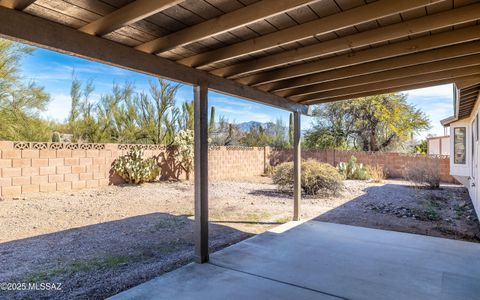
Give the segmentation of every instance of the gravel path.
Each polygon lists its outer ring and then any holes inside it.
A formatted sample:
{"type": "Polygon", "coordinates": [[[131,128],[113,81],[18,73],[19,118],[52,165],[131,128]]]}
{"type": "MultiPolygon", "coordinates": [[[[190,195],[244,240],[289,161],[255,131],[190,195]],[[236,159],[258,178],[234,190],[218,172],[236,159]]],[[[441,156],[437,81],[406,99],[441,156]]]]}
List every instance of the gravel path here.
{"type": "MultiPolygon", "coordinates": [[[[188,182],[162,182],[138,186],[113,186],[95,190],[70,193],[39,194],[16,200],[8,199],[0,202],[0,265],[0,282],[59,282],[63,284],[61,292],[55,291],[3,293],[0,298],[37,299],[44,297],[55,299],[101,299],[138,284],[191,261],[193,250],[193,184],[188,182]]],[[[315,218],[324,221],[409,232],[474,241],[480,241],[479,227],[465,189],[457,186],[443,186],[441,190],[428,190],[416,189],[401,181],[388,181],[384,184],[376,184],[357,181],[347,181],[345,191],[336,197],[304,199],[302,205],[303,218],[315,218]]],[[[254,178],[248,182],[213,182],[210,187],[211,250],[219,249],[290,220],[293,210],[292,197],[278,192],[268,178],[254,178]]]]}

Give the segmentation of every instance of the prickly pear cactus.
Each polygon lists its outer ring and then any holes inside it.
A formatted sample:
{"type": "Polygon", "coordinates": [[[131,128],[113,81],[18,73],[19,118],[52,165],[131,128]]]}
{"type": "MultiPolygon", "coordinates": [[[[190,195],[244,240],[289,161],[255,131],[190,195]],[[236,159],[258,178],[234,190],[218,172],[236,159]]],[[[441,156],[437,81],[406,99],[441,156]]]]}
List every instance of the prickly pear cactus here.
{"type": "Polygon", "coordinates": [[[140,184],[144,182],[151,182],[156,180],[160,173],[160,168],[154,158],[150,158],[146,159],[143,158],[144,152],[140,147],[135,147],[130,150],[128,154],[117,159],[115,161],[113,165],[113,171],[127,182],[133,184],[140,184]]]}
{"type": "Polygon", "coordinates": [[[370,177],[367,166],[361,163],[357,163],[357,158],[353,155],[348,162],[340,162],[337,166],[337,170],[342,174],[345,179],[349,179],[366,180],[370,177]]]}

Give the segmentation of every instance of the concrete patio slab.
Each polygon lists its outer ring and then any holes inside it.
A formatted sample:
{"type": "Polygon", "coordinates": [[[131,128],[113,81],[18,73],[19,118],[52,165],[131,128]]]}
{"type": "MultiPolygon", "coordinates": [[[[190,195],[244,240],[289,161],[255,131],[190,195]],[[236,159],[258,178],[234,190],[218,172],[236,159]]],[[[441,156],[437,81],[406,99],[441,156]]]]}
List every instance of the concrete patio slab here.
{"type": "Polygon", "coordinates": [[[267,299],[275,300],[304,299],[333,300],[341,298],[331,296],[307,289],[301,288],[287,284],[216,266],[209,264],[196,264],[192,263],[175,271],[169,273],[124,292],[109,299],[163,299],[167,300],[178,299],[206,299],[210,300],[239,299],[267,299]]]}
{"type": "Polygon", "coordinates": [[[198,265],[192,264],[127,291],[116,296],[111,299],[229,299],[334,299],[338,298],[351,299],[480,299],[480,244],[388,231],[313,221],[309,221],[292,228],[284,227],[285,231],[277,229],[257,236],[212,254],[210,264],[198,265]]]}

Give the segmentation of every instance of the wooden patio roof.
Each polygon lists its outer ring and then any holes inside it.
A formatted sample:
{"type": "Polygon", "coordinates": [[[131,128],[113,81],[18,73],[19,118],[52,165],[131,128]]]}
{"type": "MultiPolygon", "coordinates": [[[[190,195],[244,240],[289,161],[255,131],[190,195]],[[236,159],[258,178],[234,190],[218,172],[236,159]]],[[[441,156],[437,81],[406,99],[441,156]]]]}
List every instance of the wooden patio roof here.
{"type": "MultiPolygon", "coordinates": [[[[468,91],[460,91],[461,102],[473,99],[470,87],[480,82],[480,0],[377,0],[161,0],[0,0],[0,36],[126,68],[191,84],[206,83],[210,89],[306,114],[309,105],[440,84],[469,82],[468,91]]],[[[467,113],[463,107],[460,114],[467,113]]]]}

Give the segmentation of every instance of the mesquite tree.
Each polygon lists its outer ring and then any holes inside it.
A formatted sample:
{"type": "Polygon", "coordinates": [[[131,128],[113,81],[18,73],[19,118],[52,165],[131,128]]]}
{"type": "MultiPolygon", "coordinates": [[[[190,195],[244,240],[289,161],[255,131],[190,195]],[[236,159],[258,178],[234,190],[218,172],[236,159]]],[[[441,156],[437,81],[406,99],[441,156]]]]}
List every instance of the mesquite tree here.
{"type": "Polygon", "coordinates": [[[354,148],[365,151],[385,151],[409,139],[415,134],[430,127],[428,119],[424,113],[406,101],[406,95],[397,93],[386,94],[359,98],[351,100],[320,105],[314,111],[316,122],[313,128],[305,134],[305,147],[321,149],[330,148],[343,149],[354,148]]]}

